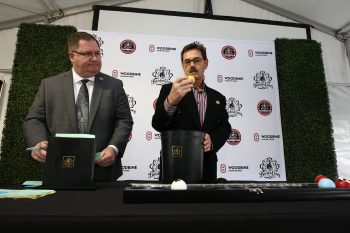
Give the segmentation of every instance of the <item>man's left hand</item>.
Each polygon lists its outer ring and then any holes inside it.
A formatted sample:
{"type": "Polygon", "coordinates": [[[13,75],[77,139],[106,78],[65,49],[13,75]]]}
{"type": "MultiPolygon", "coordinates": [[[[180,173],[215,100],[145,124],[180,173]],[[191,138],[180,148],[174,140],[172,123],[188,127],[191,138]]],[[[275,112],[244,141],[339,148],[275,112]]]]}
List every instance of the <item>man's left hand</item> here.
{"type": "Polygon", "coordinates": [[[108,147],[103,150],[102,150],[100,154],[100,158],[96,161],[96,164],[102,167],[103,167],[111,166],[115,162],[116,158],[117,155],[115,150],[111,147],[108,147]]]}
{"type": "Polygon", "coordinates": [[[203,146],[204,153],[205,152],[211,151],[213,147],[211,139],[209,135],[209,134],[206,133],[204,137],[203,146]]]}

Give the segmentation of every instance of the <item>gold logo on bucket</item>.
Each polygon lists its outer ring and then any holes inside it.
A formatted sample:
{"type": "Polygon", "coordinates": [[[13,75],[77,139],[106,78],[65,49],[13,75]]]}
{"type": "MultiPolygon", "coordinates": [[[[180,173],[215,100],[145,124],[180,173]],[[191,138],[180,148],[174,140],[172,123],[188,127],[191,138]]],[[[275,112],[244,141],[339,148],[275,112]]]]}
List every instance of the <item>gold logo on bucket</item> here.
{"type": "Polygon", "coordinates": [[[182,146],[172,146],[172,156],[175,157],[182,157],[182,146]]]}
{"type": "Polygon", "coordinates": [[[62,167],[65,168],[74,168],[75,156],[63,156],[62,163],[62,167]]]}

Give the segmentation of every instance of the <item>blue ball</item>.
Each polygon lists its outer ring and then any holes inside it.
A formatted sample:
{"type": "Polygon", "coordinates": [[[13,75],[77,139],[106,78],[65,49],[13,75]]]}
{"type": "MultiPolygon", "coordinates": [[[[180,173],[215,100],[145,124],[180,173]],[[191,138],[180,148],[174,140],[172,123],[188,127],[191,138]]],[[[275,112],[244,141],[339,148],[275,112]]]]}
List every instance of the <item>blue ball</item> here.
{"type": "Polygon", "coordinates": [[[335,181],[334,183],[331,179],[327,178],[325,178],[321,179],[318,183],[318,187],[321,188],[336,188],[335,181]]]}

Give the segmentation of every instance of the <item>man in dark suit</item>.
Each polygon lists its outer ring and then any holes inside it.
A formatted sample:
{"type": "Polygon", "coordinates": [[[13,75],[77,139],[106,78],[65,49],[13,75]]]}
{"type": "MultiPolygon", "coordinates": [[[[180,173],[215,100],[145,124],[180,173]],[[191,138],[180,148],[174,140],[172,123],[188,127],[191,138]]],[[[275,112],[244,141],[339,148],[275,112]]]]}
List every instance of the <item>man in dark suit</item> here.
{"type": "Polygon", "coordinates": [[[101,62],[102,53],[97,40],[91,35],[85,32],[76,32],[69,36],[68,41],[68,50],[69,58],[72,64],[72,70],[42,80],[38,91],[26,117],[23,124],[24,135],[28,146],[39,148],[32,151],[31,154],[32,158],[41,162],[45,162],[46,158],[47,142],[48,136],[58,133],[87,133],[95,135],[96,145],[96,151],[100,152],[100,158],[95,162],[94,181],[116,181],[122,174],[122,170],[121,159],[123,155],[132,130],[133,122],[128,102],[127,96],[124,90],[122,81],[116,79],[100,72],[102,63],[101,62]],[[80,88],[83,84],[84,80],[89,80],[86,84],[88,92],[88,117],[85,132],[79,131],[79,125],[76,110],[78,109],[76,104],[80,88]]]}
{"type": "Polygon", "coordinates": [[[203,181],[215,181],[217,177],[217,152],[225,143],[231,132],[231,126],[228,120],[228,114],[226,110],[226,98],[222,94],[206,85],[204,81],[205,79],[204,73],[208,66],[208,61],[205,47],[198,43],[192,43],[185,46],[181,53],[181,61],[185,76],[177,78],[173,83],[163,85],[160,91],[152,121],[153,128],[160,132],[170,130],[186,130],[201,131],[205,133],[203,141],[204,158],[203,161],[203,181]],[[190,80],[194,77],[195,80],[190,80]]]}

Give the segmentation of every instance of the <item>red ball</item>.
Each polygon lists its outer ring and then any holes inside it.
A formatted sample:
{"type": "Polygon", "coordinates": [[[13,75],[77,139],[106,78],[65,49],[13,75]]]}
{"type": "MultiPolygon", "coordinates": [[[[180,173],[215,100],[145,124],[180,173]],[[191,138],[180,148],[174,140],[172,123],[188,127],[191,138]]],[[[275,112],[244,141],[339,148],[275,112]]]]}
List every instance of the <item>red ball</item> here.
{"type": "Polygon", "coordinates": [[[345,179],[337,179],[335,183],[337,188],[350,188],[350,181],[345,179]]]}
{"type": "Polygon", "coordinates": [[[327,176],[322,175],[318,175],[317,177],[316,175],[315,181],[314,179],[315,183],[318,183],[321,179],[328,178],[327,176]]]}

